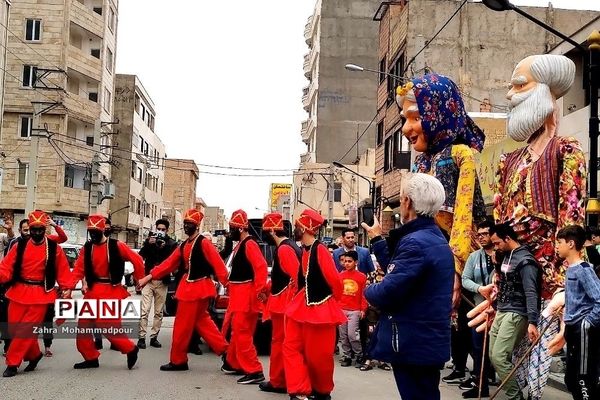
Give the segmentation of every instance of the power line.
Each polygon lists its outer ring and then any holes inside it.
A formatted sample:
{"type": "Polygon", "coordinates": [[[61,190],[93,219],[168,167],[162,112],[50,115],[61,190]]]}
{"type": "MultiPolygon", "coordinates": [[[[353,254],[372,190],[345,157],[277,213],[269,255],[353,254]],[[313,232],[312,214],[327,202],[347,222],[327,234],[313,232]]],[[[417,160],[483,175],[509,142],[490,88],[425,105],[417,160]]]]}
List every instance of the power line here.
{"type": "Polygon", "coordinates": [[[346,152],[342,157],[340,157],[339,161],[343,160],[350,152],[355,147],[353,146],[357,146],[360,140],[364,135],[370,127],[372,124],[377,118],[379,114],[379,112],[374,115],[374,116],[365,129],[357,139],[346,152]]]}

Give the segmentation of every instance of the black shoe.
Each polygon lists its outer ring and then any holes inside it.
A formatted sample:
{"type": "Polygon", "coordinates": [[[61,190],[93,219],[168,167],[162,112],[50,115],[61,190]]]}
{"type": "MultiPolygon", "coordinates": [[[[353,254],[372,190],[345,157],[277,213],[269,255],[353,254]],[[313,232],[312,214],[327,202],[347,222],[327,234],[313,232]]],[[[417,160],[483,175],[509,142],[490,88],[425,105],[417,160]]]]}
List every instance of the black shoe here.
{"type": "Polygon", "coordinates": [[[352,359],[347,357],[346,357],[342,359],[341,358],[340,365],[343,367],[347,367],[351,366],[352,362],[352,359]]]}
{"type": "Polygon", "coordinates": [[[310,399],[319,400],[331,400],[331,396],[328,394],[323,394],[315,393],[309,397],[310,399]]]}
{"type": "Polygon", "coordinates": [[[140,349],[146,349],[146,342],[144,338],[140,338],[137,343],[137,347],[140,349]]]}
{"type": "Polygon", "coordinates": [[[17,373],[17,367],[14,367],[8,366],[5,370],[3,374],[3,377],[14,377],[17,373]]]}
{"type": "Polygon", "coordinates": [[[476,386],[478,381],[478,379],[476,382],[476,378],[472,377],[471,377],[459,385],[459,389],[464,390],[468,390],[476,386]]]}
{"type": "Polygon", "coordinates": [[[264,381],[259,384],[259,389],[262,391],[266,392],[279,393],[283,393],[283,394],[287,393],[287,392],[286,388],[278,388],[273,386],[270,381],[264,381]]]}
{"type": "MultiPolygon", "coordinates": [[[[463,391],[462,397],[466,399],[474,398],[478,398],[479,396],[479,389],[476,385],[474,387],[464,392],[463,391]]],[[[482,394],[481,392],[482,397],[489,397],[489,391],[487,390],[482,390],[482,394]]]]}
{"type": "Polygon", "coordinates": [[[131,370],[136,363],[138,359],[139,348],[136,346],[133,350],[128,353],[127,354],[127,365],[129,370],[131,370]]]}
{"type": "Polygon", "coordinates": [[[39,362],[43,357],[43,355],[41,352],[40,355],[33,360],[29,361],[28,365],[25,367],[24,372],[29,372],[34,371],[37,366],[39,362]]]}
{"type": "Polygon", "coordinates": [[[194,348],[192,348],[188,349],[188,353],[194,354],[195,355],[202,355],[203,353],[203,351],[198,347],[194,348]]]}
{"type": "Polygon", "coordinates": [[[442,378],[442,381],[449,384],[459,384],[465,381],[466,380],[466,376],[464,371],[459,371],[455,370],[445,377],[442,378]]]}
{"type": "Polygon", "coordinates": [[[169,363],[161,366],[160,369],[162,371],[184,371],[189,370],[189,367],[187,363],[181,364],[174,364],[170,362],[169,363]]]}
{"type": "Polygon", "coordinates": [[[155,338],[151,338],[150,342],[150,346],[156,348],[162,348],[162,344],[158,341],[156,337],[155,338]]]}
{"type": "Polygon", "coordinates": [[[248,374],[244,376],[237,380],[238,385],[239,384],[253,384],[261,382],[265,380],[264,374],[262,372],[258,372],[256,373],[248,374]]]}
{"type": "Polygon", "coordinates": [[[226,360],[226,354],[223,354],[222,357],[223,365],[222,363],[221,371],[227,374],[234,375],[243,375],[243,372],[240,371],[233,368],[226,360]]]}
{"type": "Polygon", "coordinates": [[[81,369],[98,368],[99,364],[98,359],[93,359],[95,360],[88,360],[78,363],[74,364],[74,369],[81,369]]]}
{"type": "Polygon", "coordinates": [[[500,385],[500,381],[499,381],[495,379],[489,379],[489,386],[494,386],[496,387],[500,385]]]}
{"type": "Polygon", "coordinates": [[[99,350],[103,349],[103,343],[101,338],[94,340],[95,347],[98,351],[99,350]]]}

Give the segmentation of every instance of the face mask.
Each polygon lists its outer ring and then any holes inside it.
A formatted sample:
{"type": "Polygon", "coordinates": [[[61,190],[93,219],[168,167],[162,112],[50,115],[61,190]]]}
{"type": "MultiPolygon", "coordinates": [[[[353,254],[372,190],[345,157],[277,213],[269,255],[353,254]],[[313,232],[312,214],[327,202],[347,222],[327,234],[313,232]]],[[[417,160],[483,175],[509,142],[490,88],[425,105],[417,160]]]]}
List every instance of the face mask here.
{"type": "Polygon", "coordinates": [[[231,231],[231,237],[233,241],[240,241],[241,237],[241,233],[239,229],[235,228],[235,229],[231,231]]]}
{"type": "Polygon", "coordinates": [[[45,235],[45,229],[43,228],[34,228],[30,229],[30,236],[32,241],[36,243],[42,243],[44,239],[45,235]]]}
{"type": "Polygon", "coordinates": [[[96,230],[91,230],[89,231],[88,231],[90,238],[91,242],[95,244],[97,244],[101,243],[102,239],[103,239],[104,233],[96,230]]]}

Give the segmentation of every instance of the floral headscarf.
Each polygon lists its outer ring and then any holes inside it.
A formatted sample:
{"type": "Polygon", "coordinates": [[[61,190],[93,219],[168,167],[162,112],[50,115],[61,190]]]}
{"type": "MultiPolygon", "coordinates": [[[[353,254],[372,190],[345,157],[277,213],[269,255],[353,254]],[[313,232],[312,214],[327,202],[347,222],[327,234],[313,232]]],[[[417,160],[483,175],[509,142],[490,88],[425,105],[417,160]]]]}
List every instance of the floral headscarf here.
{"type": "Polygon", "coordinates": [[[431,158],[449,145],[456,143],[463,143],[480,152],[483,147],[485,139],[484,133],[467,114],[458,88],[454,82],[446,76],[435,74],[429,74],[412,80],[412,89],[415,94],[424,132],[428,145],[427,150],[415,159],[415,170],[422,172],[429,172],[431,168],[431,158]]]}

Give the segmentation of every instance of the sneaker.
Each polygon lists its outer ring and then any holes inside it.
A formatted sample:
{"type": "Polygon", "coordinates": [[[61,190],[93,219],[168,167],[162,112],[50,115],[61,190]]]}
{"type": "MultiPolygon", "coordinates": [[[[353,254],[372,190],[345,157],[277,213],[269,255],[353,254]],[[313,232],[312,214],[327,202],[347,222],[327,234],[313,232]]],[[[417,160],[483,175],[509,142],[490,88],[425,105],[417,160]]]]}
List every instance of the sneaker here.
{"type": "Polygon", "coordinates": [[[140,338],[137,343],[137,347],[140,349],[146,349],[146,342],[144,338],[140,338]]]}
{"type": "Polygon", "coordinates": [[[345,357],[340,360],[340,365],[343,367],[347,367],[351,366],[352,362],[352,359],[347,357],[345,357]]]}
{"type": "Polygon", "coordinates": [[[160,369],[162,371],[185,371],[189,370],[189,366],[188,366],[187,362],[182,364],[174,364],[170,362],[169,363],[161,366],[160,369]]]}
{"type": "Polygon", "coordinates": [[[244,376],[237,380],[238,385],[239,384],[253,384],[261,382],[265,380],[265,376],[262,372],[258,372],[256,373],[248,374],[244,376]]]}
{"type": "Polygon", "coordinates": [[[464,390],[468,390],[474,388],[472,387],[476,387],[476,381],[474,377],[471,377],[459,385],[459,389],[464,390]]]}
{"type": "Polygon", "coordinates": [[[17,367],[12,366],[8,366],[5,370],[3,374],[3,377],[7,378],[10,377],[14,377],[17,373],[17,367]]]}
{"type": "Polygon", "coordinates": [[[465,381],[466,379],[466,375],[464,371],[459,371],[455,370],[445,377],[442,378],[442,381],[449,384],[459,384],[465,381]]]}
{"type": "Polygon", "coordinates": [[[92,360],[88,360],[78,363],[74,364],[74,369],[81,369],[98,368],[99,364],[98,359],[94,359],[92,360]]]}
{"type": "Polygon", "coordinates": [[[259,383],[259,388],[260,390],[265,392],[280,393],[284,394],[288,391],[284,388],[282,388],[274,387],[271,382],[267,381],[266,381],[259,383]]]}
{"type": "Polygon", "coordinates": [[[162,344],[158,341],[156,337],[155,338],[151,338],[150,342],[150,346],[156,348],[162,348],[162,344]]]}
{"type": "MultiPolygon", "coordinates": [[[[477,398],[479,398],[479,389],[476,385],[470,389],[464,392],[463,391],[462,397],[466,399],[477,398]]],[[[482,397],[489,397],[489,391],[485,390],[483,390],[481,394],[482,397]]]]}

